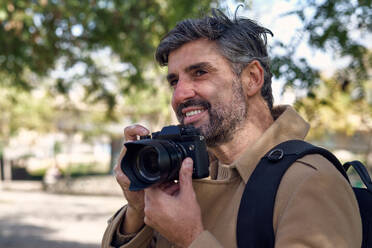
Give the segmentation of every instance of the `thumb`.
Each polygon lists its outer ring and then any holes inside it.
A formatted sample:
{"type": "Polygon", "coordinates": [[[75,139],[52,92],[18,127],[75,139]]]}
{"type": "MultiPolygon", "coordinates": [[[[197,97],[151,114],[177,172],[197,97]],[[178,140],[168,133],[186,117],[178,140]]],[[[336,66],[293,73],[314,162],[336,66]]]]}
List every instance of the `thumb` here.
{"type": "Polygon", "coordinates": [[[192,181],[193,165],[193,161],[191,158],[187,158],[183,161],[179,174],[179,179],[180,189],[181,193],[183,191],[193,190],[192,185],[192,181]]]}

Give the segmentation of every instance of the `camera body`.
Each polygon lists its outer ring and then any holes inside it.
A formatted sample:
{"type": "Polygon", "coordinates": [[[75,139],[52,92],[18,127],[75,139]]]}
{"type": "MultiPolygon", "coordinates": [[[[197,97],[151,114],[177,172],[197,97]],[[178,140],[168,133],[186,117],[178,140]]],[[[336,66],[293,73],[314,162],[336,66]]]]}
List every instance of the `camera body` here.
{"type": "Polygon", "coordinates": [[[147,136],[141,136],[139,140],[125,143],[127,150],[125,155],[121,161],[121,168],[131,182],[129,190],[141,190],[154,184],[170,181],[178,179],[179,171],[183,160],[187,157],[193,158],[193,172],[192,176],[195,180],[209,176],[209,158],[204,136],[200,135],[199,131],[192,126],[179,125],[177,126],[169,126],[163,127],[161,131],[153,133],[147,136]]]}

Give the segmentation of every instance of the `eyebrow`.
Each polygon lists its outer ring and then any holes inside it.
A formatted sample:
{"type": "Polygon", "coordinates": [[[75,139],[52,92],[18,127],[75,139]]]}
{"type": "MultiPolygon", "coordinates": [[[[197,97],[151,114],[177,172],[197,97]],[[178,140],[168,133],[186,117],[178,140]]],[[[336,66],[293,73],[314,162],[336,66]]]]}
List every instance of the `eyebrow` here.
{"type": "Polygon", "coordinates": [[[215,70],[213,66],[210,63],[206,62],[202,62],[188,66],[185,70],[186,72],[190,72],[190,71],[201,68],[205,68],[209,70],[215,70]]]}
{"type": "Polygon", "coordinates": [[[168,74],[166,78],[168,82],[169,82],[175,78],[177,77],[175,73],[172,73],[168,74]]]}
{"type": "MultiPolygon", "coordinates": [[[[204,68],[208,69],[210,71],[214,71],[216,70],[210,63],[206,62],[201,62],[189,66],[184,69],[185,72],[189,72],[195,70],[195,69],[204,68]]],[[[177,77],[177,75],[175,73],[171,73],[166,76],[168,82],[169,82],[173,79],[177,77]]]]}

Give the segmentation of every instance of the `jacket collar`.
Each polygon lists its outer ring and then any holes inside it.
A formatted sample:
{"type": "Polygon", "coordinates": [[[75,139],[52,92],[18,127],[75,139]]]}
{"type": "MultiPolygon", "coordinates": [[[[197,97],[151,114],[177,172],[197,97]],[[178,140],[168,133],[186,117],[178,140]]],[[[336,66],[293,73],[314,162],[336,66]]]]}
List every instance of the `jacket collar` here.
{"type": "Polygon", "coordinates": [[[274,108],[273,113],[275,121],[264,133],[253,146],[247,147],[243,155],[234,162],[230,167],[235,167],[246,184],[248,180],[259,161],[271,148],[287,140],[296,139],[304,139],[309,129],[309,125],[291,106],[279,106],[274,108]]]}

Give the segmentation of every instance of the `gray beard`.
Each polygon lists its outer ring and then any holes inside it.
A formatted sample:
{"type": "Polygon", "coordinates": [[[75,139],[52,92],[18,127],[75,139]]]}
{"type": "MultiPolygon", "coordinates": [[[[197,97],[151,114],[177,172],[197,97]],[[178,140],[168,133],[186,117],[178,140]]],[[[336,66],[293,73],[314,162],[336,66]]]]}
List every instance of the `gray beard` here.
{"type": "Polygon", "coordinates": [[[177,116],[181,124],[184,118],[181,111],[185,107],[199,105],[197,106],[202,106],[208,111],[209,117],[209,123],[202,125],[197,128],[205,138],[208,147],[214,147],[231,141],[239,127],[247,117],[247,111],[248,107],[246,104],[241,82],[238,80],[233,80],[233,98],[232,102],[226,103],[220,101],[212,107],[210,103],[204,100],[198,99],[192,99],[182,104],[180,104],[177,110],[177,116]]]}
{"type": "Polygon", "coordinates": [[[225,103],[219,102],[214,108],[208,109],[209,117],[210,120],[208,124],[203,125],[198,128],[205,137],[206,141],[208,147],[214,147],[228,142],[232,140],[235,134],[239,127],[247,117],[247,108],[243,92],[242,86],[240,81],[233,81],[233,101],[229,103],[225,103]]]}

